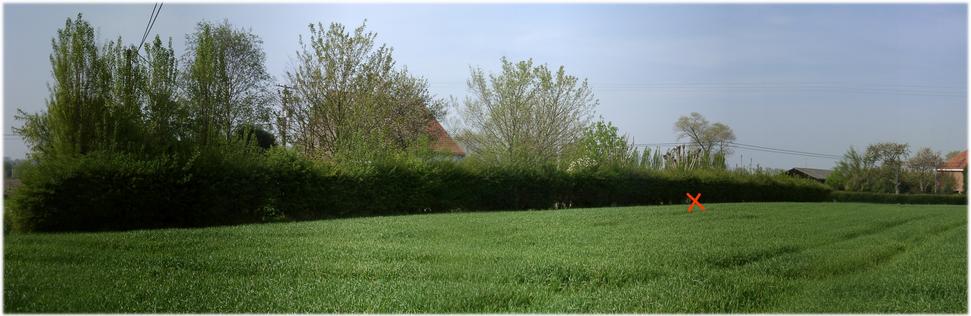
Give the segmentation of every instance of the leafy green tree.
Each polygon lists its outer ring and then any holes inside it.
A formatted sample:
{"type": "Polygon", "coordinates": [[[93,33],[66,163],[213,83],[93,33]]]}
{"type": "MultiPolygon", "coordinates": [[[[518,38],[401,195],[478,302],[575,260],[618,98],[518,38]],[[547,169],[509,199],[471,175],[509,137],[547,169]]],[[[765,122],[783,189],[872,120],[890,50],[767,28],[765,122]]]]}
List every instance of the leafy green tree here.
{"type": "Polygon", "coordinates": [[[145,76],[146,72],[138,54],[136,47],[125,45],[120,37],[115,41],[109,42],[104,50],[103,57],[109,76],[103,78],[110,88],[106,104],[112,120],[109,127],[113,134],[108,138],[116,143],[110,144],[112,150],[131,152],[143,152],[143,130],[142,105],[144,101],[145,76]]]}
{"type": "Polygon", "coordinates": [[[265,54],[262,49],[262,39],[246,30],[235,28],[226,21],[220,24],[201,22],[197,25],[195,32],[187,36],[187,50],[183,56],[185,68],[183,75],[184,89],[187,99],[192,135],[195,144],[202,146],[233,141],[233,131],[246,123],[261,126],[270,126],[270,112],[273,95],[270,88],[273,82],[265,66],[265,54]]]}
{"type": "Polygon", "coordinates": [[[651,148],[645,148],[641,151],[639,163],[639,167],[651,170],[660,170],[664,168],[664,158],[659,147],[657,147],[652,150],[651,148]]]}
{"type": "Polygon", "coordinates": [[[936,169],[943,163],[943,159],[939,153],[933,151],[929,148],[922,148],[915,153],[907,162],[908,171],[912,174],[912,181],[916,183],[918,191],[922,193],[928,193],[932,190],[936,190],[934,183],[935,181],[936,169]]]}
{"type": "Polygon", "coordinates": [[[274,110],[275,125],[277,132],[280,137],[281,145],[285,147],[290,144],[292,125],[291,121],[295,116],[295,104],[297,101],[291,88],[285,86],[279,93],[280,103],[280,107],[274,110]]]}
{"type": "Polygon", "coordinates": [[[949,160],[958,155],[963,151],[959,150],[954,150],[956,151],[951,151],[944,155],[944,159],[945,161],[949,160]]]}
{"type": "Polygon", "coordinates": [[[586,81],[566,73],[562,65],[554,72],[546,65],[535,65],[531,59],[517,62],[502,58],[500,73],[487,75],[481,68],[472,68],[468,85],[472,95],[466,98],[462,112],[463,122],[467,128],[458,135],[459,139],[466,144],[473,154],[469,157],[489,163],[511,163],[532,166],[557,163],[566,148],[580,138],[588,125],[594,108],[598,103],[586,81]]]}
{"type": "Polygon", "coordinates": [[[839,190],[856,191],[864,191],[868,190],[867,184],[868,182],[867,174],[872,165],[867,162],[861,154],[851,147],[843,157],[837,164],[833,171],[825,182],[832,187],[839,190]]]}
{"type": "Polygon", "coordinates": [[[420,144],[429,136],[427,130],[430,120],[444,116],[445,102],[431,97],[426,79],[411,75],[406,68],[398,68],[392,56],[392,49],[384,45],[377,46],[375,33],[365,31],[364,24],[350,32],[342,24],[334,23],[327,27],[319,23],[309,25],[310,36],[306,41],[301,37],[296,66],[287,74],[290,87],[283,91],[284,107],[280,109],[278,120],[279,134],[307,155],[321,159],[350,160],[368,160],[400,153],[420,144]]]}
{"type": "Polygon", "coordinates": [[[186,120],[188,119],[188,114],[183,102],[179,98],[179,70],[175,52],[172,48],[171,38],[165,45],[157,35],[153,41],[145,47],[147,68],[144,92],[146,99],[144,109],[144,116],[147,139],[152,146],[167,151],[175,149],[177,143],[183,140],[188,136],[186,120]]]}
{"type": "Polygon", "coordinates": [[[568,169],[575,169],[581,166],[598,168],[609,167],[629,167],[638,165],[638,157],[637,152],[626,135],[621,135],[612,123],[600,120],[586,128],[578,141],[567,150],[569,159],[564,162],[569,163],[568,169]]]}
{"type": "Polygon", "coordinates": [[[23,136],[35,156],[69,156],[82,155],[93,151],[131,149],[138,143],[140,111],[138,104],[138,92],[141,79],[139,67],[132,48],[123,48],[121,41],[111,43],[102,51],[96,46],[94,28],[78,14],[77,19],[68,19],[52,41],[52,51],[50,58],[54,82],[49,86],[50,96],[47,100],[46,112],[31,114],[19,111],[17,118],[24,121],[23,126],[14,130],[23,136]]]}
{"type": "Polygon", "coordinates": [[[901,190],[901,175],[906,159],[909,154],[909,149],[907,144],[893,143],[888,142],[886,143],[879,143],[868,146],[864,156],[867,161],[877,161],[881,163],[880,168],[880,178],[885,183],[891,183],[894,194],[899,194],[901,190]]]}
{"type": "Polygon", "coordinates": [[[257,145],[259,147],[264,150],[268,149],[277,145],[275,137],[272,133],[254,125],[246,124],[238,128],[236,134],[237,139],[240,143],[257,145]]]}

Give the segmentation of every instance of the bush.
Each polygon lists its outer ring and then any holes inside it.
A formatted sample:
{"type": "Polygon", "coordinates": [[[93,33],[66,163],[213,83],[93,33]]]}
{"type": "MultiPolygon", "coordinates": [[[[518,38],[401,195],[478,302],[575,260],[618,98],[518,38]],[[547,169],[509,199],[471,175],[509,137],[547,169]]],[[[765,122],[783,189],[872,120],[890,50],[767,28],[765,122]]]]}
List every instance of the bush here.
{"type": "Polygon", "coordinates": [[[257,222],[271,215],[266,212],[271,191],[264,189],[272,177],[260,165],[260,160],[246,159],[230,154],[199,153],[191,157],[177,157],[141,160],[122,154],[95,153],[76,158],[47,159],[24,168],[23,183],[11,196],[15,231],[87,231],[171,227],[189,227],[257,222]]]}
{"type": "Polygon", "coordinates": [[[752,174],[723,171],[699,171],[687,174],[615,169],[568,173],[555,168],[530,168],[511,166],[478,167],[441,160],[423,162],[398,160],[374,163],[362,162],[350,168],[341,168],[310,161],[288,149],[272,148],[264,153],[244,149],[197,153],[190,157],[176,157],[141,160],[121,154],[92,154],[72,159],[49,159],[24,168],[23,185],[11,196],[15,231],[67,231],[114,230],[169,227],[191,227],[261,222],[281,218],[300,220],[351,216],[398,214],[463,210],[500,210],[545,209],[560,205],[579,207],[684,203],[686,192],[702,192],[704,202],[784,201],[825,201],[829,199],[829,188],[815,182],[778,175],[752,174]]]}
{"type": "Polygon", "coordinates": [[[839,191],[832,191],[831,196],[832,200],[836,202],[862,202],[875,203],[898,204],[944,204],[963,205],[967,204],[967,196],[956,194],[947,195],[937,194],[901,194],[879,193],[839,191]]]}

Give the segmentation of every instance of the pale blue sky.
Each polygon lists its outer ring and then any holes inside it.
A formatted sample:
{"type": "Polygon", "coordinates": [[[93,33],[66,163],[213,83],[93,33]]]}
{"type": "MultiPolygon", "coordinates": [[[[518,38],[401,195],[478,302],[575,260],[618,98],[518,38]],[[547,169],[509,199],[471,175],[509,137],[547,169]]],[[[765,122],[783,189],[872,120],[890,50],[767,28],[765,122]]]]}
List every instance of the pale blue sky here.
{"type": "MultiPolygon", "coordinates": [[[[269,70],[281,81],[298,46],[298,35],[307,33],[307,23],[340,22],[355,27],[367,18],[369,30],[378,33],[378,41],[393,47],[398,63],[427,78],[435,95],[465,98],[469,65],[497,70],[500,57],[527,58],[554,66],[565,65],[568,72],[589,80],[600,103],[597,112],[639,143],[676,142],[672,126],[677,117],[694,111],[733,127],[740,143],[840,155],[849,147],[891,140],[945,152],[967,148],[967,16],[965,4],[881,5],[808,5],[536,4],[532,5],[488,4],[419,5],[353,4],[223,5],[165,4],[152,33],[171,38],[181,55],[185,37],[199,20],[228,20],[235,25],[249,28],[263,38],[269,70]]],[[[39,112],[48,94],[50,40],[65,19],[81,12],[98,29],[101,41],[121,36],[128,42],[138,41],[153,5],[147,4],[64,5],[60,4],[6,4],[4,16],[4,132],[9,135],[16,107],[39,112]]],[[[834,160],[738,150],[728,163],[750,162],[781,169],[798,166],[831,168],[834,160]]],[[[4,156],[23,157],[26,149],[17,137],[4,136],[4,156]]]]}

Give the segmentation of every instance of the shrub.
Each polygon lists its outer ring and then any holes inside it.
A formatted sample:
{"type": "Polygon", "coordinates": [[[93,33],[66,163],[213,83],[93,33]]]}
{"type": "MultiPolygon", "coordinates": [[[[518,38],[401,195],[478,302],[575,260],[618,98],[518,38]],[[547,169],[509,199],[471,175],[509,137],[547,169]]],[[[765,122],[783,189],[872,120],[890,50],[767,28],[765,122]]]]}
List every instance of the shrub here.
{"type": "Polygon", "coordinates": [[[831,196],[832,200],[836,202],[861,202],[876,203],[899,204],[947,204],[962,205],[967,204],[967,196],[955,194],[950,195],[936,194],[901,194],[879,193],[839,191],[832,191],[831,196]]]}
{"type": "Polygon", "coordinates": [[[198,153],[190,157],[171,157],[148,160],[140,160],[124,154],[93,153],[75,158],[50,158],[24,169],[23,184],[11,195],[15,230],[43,231],[108,230],[169,227],[187,227],[256,222],[266,219],[265,207],[271,195],[264,185],[269,183],[270,176],[260,165],[262,159],[242,159],[236,155],[221,153],[198,153]]]}

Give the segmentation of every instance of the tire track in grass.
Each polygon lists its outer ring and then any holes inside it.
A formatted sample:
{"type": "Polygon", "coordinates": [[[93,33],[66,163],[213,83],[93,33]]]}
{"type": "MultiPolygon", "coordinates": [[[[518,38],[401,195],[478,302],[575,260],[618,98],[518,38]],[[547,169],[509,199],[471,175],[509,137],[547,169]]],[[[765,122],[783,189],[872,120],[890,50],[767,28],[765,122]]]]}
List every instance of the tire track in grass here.
{"type": "Polygon", "coordinates": [[[713,266],[724,269],[741,267],[789,254],[799,253],[810,250],[838,243],[850,241],[855,239],[877,234],[890,229],[912,222],[922,220],[929,217],[931,215],[922,215],[904,219],[886,222],[882,222],[872,227],[867,228],[842,234],[839,238],[814,244],[808,246],[786,245],[769,249],[762,249],[750,252],[724,257],[709,258],[708,263],[713,266]]]}
{"type": "Polygon", "coordinates": [[[956,228],[964,226],[966,223],[953,223],[942,225],[936,225],[924,233],[913,234],[911,238],[893,241],[889,244],[881,244],[862,248],[870,251],[856,251],[855,256],[846,256],[836,257],[837,260],[830,260],[806,265],[796,266],[790,269],[783,269],[779,275],[791,279],[824,279],[842,276],[867,270],[886,264],[909,250],[919,246],[928,240],[936,237],[956,228]]]}
{"type": "MultiPolygon", "coordinates": [[[[773,269],[764,272],[786,279],[813,279],[817,280],[831,278],[871,269],[890,262],[910,249],[917,247],[925,241],[965,225],[964,221],[954,223],[934,225],[910,238],[897,241],[890,245],[882,244],[869,247],[870,251],[863,251],[861,256],[838,257],[842,259],[834,262],[827,261],[820,264],[816,262],[803,261],[794,265],[777,270],[773,269]]],[[[874,226],[842,234],[839,238],[805,247],[787,245],[711,260],[711,264],[721,269],[738,268],[754,263],[790,254],[795,254],[831,245],[838,244],[881,233],[896,227],[928,218],[930,214],[880,223],[874,226]]],[[[766,292],[761,288],[772,281],[752,289],[752,284],[744,286],[736,280],[731,283],[720,284],[719,289],[731,289],[729,296],[703,304],[699,308],[708,312],[741,311],[757,311],[769,306],[778,295],[789,290],[766,292]]]]}
{"type": "Polygon", "coordinates": [[[792,253],[796,253],[804,250],[804,248],[792,245],[784,245],[784,246],[740,254],[727,257],[721,257],[710,259],[709,263],[718,268],[729,268],[745,266],[757,262],[773,258],[792,253]]]}
{"type": "Polygon", "coordinates": [[[619,288],[632,285],[648,283],[664,276],[663,272],[655,269],[645,268],[630,270],[626,268],[610,267],[606,266],[600,267],[591,267],[557,264],[551,264],[526,268],[510,277],[507,281],[516,284],[531,284],[546,287],[556,292],[576,287],[611,288],[619,288]]]}

